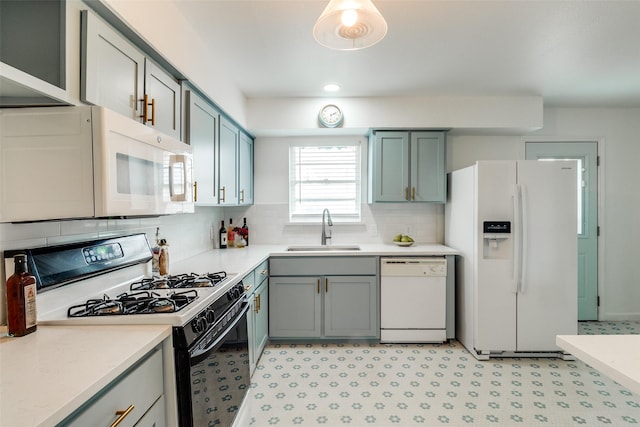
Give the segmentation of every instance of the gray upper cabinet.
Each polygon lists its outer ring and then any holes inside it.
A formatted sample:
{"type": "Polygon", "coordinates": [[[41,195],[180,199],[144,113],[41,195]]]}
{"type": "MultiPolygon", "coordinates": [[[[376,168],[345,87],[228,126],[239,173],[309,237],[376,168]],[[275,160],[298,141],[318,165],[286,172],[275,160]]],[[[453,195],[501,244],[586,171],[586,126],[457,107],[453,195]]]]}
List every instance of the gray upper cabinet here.
{"type": "Polygon", "coordinates": [[[78,12],[79,2],[60,0],[0,0],[0,107],[69,105],[77,102],[79,94],[77,90],[77,72],[79,60],[73,51],[67,51],[67,46],[75,46],[79,37],[78,12]]]}
{"type": "Polygon", "coordinates": [[[180,122],[181,100],[180,83],[156,65],[139,49],[121,34],[105,22],[91,11],[83,11],[81,23],[82,27],[81,46],[81,100],[91,104],[103,106],[151,126],[172,137],[180,139],[180,122]]]}
{"type": "Polygon", "coordinates": [[[186,140],[191,146],[193,155],[194,191],[194,199],[196,204],[205,206],[218,204],[217,169],[217,157],[216,148],[217,144],[220,115],[213,105],[191,90],[185,90],[186,118],[186,140]]]}
{"type": "Polygon", "coordinates": [[[238,164],[238,176],[239,188],[238,203],[241,205],[249,205],[253,204],[253,146],[254,142],[252,138],[244,132],[240,132],[239,141],[238,164]]]}
{"type": "Polygon", "coordinates": [[[230,121],[224,117],[221,117],[219,135],[219,204],[224,205],[238,205],[238,185],[237,164],[239,145],[239,128],[230,121]]]}
{"type": "Polygon", "coordinates": [[[431,202],[444,203],[446,199],[445,146],[445,133],[430,131],[377,131],[371,139],[369,150],[369,181],[368,202],[431,202]]]}

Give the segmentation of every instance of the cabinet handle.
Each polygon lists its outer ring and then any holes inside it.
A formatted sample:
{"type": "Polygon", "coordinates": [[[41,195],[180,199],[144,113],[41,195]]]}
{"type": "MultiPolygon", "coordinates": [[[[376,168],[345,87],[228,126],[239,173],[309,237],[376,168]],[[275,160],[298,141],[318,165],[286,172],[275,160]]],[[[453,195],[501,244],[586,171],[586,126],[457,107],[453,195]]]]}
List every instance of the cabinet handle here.
{"type": "Polygon", "coordinates": [[[412,200],[415,200],[415,187],[412,187],[412,200]]]}
{"type": "Polygon", "coordinates": [[[325,293],[328,293],[328,278],[325,278],[325,293]]]}
{"type": "Polygon", "coordinates": [[[409,200],[409,188],[407,187],[405,187],[405,200],[409,200]]]}
{"type": "Polygon", "coordinates": [[[240,203],[244,203],[244,190],[243,188],[240,192],[240,203]]]}
{"type": "Polygon", "coordinates": [[[223,186],[220,190],[221,195],[220,196],[220,202],[223,203],[225,202],[226,196],[226,186],[223,186]]]}
{"type": "Polygon", "coordinates": [[[194,181],[193,187],[193,191],[194,195],[193,196],[194,202],[197,202],[197,181],[194,181]]]}
{"type": "Polygon", "coordinates": [[[317,293],[320,294],[320,280],[318,277],[317,282],[317,293]]]}
{"type": "Polygon", "coordinates": [[[260,309],[260,302],[259,295],[258,295],[254,297],[254,311],[256,314],[259,313],[260,309]]]}
{"type": "Polygon", "coordinates": [[[149,102],[149,96],[145,93],[143,100],[142,99],[143,103],[142,115],[140,116],[143,120],[144,125],[145,124],[150,121],[151,121],[152,126],[155,126],[155,99],[151,99],[151,102],[149,102]],[[151,117],[152,118],[149,118],[148,111],[148,106],[151,105],[152,112],[151,117]]]}
{"type": "Polygon", "coordinates": [[[266,275],[268,274],[268,270],[263,270],[259,273],[262,275],[266,275]]]}
{"type": "Polygon", "coordinates": [[[117,427],[129,414],[134,408],[134,405],[132,404],[125,410],[119,410],[114,413],[119,416],[118,417],[113,423],[112,423],[110,427],[117,427]]]}
{"type": "Polygon", "coordinates": [[[151,122],[152,126],[155,126],[155,100],[156,99],[152,98],[151,105],[152,109],[151,122]]]}
{"type": "Polygon", "coordinates": [[[257,297],[257,299],[258,313],[261,309],[261,294],[258,294],[257,297]]]}

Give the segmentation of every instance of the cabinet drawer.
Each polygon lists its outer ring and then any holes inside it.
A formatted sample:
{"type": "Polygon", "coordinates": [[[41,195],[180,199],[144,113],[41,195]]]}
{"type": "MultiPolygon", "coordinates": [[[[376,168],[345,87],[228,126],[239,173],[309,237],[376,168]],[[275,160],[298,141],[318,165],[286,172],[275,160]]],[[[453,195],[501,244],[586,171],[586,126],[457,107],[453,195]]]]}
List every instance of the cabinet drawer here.
{"type": "Polygon", "coordinates": [[[263,281],[269,277],[269,262],[270,261],[266,260],[258,266],[254,271],[255,271],[255,281],[257,285],[260,285],[263,281]]]}
{"type": "Polygon", "coordinates": [[[242,280],[242,282],[244,286],[245,291],[249,293],[253,293],[255,290],[255,284],[260,283],[255,280],[255,271],[251,271],[251,272],[244,276],[242,280]]]}
{"type": "Polygon", "coordinates": [[[324,275],[377,275],[377,257],[371,257],[346,256],[338,257],[312,257],[272,257],[270,264],[270,272],[271,276],[283,276],[292,275],[301,276],[324,275]]]}
{"type": "Polygon", "coordinates": [[[82,407],[68,421],[60,424],[64,426],[79,427],[111,425],[117,418],[116,411],[124,411],[133,404],[133,410],[124,418],[118,427],[130,427],[135,425],[163,394],[163,376],[162,353],[161,349],[156,349],[145,360],[122,375],[82,407]]]}

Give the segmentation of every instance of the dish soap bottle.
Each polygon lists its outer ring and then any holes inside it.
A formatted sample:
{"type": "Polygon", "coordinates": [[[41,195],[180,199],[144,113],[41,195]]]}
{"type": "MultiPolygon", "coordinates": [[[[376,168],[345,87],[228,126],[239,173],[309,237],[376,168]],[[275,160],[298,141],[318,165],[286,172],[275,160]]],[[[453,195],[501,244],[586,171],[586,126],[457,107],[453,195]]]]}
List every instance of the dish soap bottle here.
{"type": "Polygon", "coordinates": [[[27,260],[27,254],[19,254],[14,256],[14,274],[7,279],[6,287],[6,291],[8,334],[11,336],[20,337],[36,331],[37,327],[36,296],[36,278],[28,273],[27,260]]]}

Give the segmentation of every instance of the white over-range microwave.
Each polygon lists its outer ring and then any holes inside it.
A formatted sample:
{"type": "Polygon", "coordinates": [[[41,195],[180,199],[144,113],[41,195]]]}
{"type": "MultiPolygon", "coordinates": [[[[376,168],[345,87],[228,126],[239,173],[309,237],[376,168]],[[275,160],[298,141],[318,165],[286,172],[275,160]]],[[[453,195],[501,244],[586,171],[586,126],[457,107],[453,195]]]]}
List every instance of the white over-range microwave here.
{"type": "Polygon", "coordinates": [[[48,220],[54,219],[153,216],[194,211],[191,146],[110,110],[94,106],[71,107],[15,108],[0,110],[0,222],[14,222],[48,220]]]}

